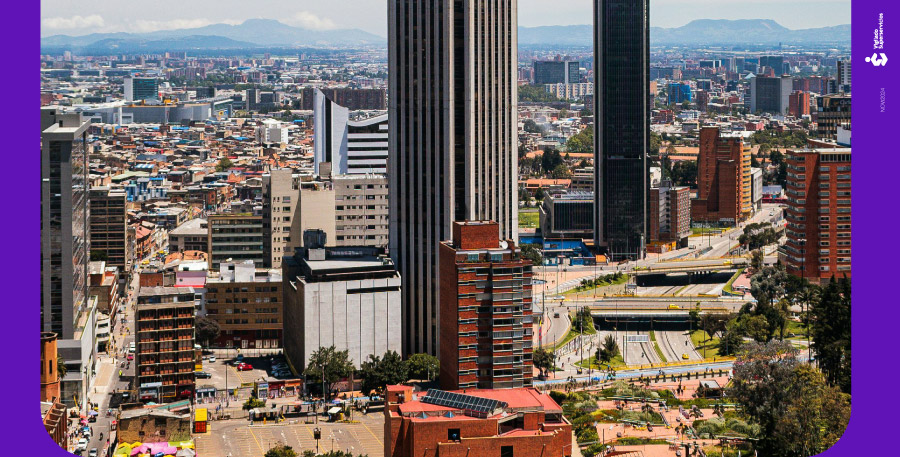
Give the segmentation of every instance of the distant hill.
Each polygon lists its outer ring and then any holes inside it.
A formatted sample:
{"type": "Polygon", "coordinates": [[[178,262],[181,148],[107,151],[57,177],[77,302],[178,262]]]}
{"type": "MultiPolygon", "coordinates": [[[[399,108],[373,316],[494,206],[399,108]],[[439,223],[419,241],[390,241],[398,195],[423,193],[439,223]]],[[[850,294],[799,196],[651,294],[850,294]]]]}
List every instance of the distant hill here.
{"type": "Polygon", "coordinates": [[[80,36],[56,35],[41,38],[41,50],[81,50],[91,52],[99,52],[106,50],[121,52],[155,49],[159,46],[170,46],[164,50],[216,49],[291,46],[341,47],[367,45],[384,45],[386,40],[382,37],[357,29],[327,30],[312,30],[286,25],[276,20],[266,19],[251,19],[237,25],[215,24],[197,28],[160,31],[145,33],[99,33],[80,36]]]}
{"type": "MultiPolygon", "coordinates": [[[[850,43],[850,24],[829,27],[795,30],[787,29],[773,20],[763,19],[737,20],[720,20],[702,19],[693,21],[681,27],[672,28],[650,27],[651,45],[690,45],[713,44],[771,44],[776,43],[799,44],[841,42],[850,43]]],[[[520,27],[518,33],[519,45],[556,45],[593,46],[592,25],[520,27]]]]}

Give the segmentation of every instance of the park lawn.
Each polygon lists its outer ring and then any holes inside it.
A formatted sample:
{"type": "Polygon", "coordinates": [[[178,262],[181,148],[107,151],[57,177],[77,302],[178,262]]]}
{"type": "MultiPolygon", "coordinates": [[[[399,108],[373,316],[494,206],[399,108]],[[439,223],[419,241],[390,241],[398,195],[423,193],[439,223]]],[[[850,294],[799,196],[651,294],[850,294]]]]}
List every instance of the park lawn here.
{"type": "Polygon", "coordinates": [[[527,211],[519,211],[518,218],[518,222],[519,228],[537,228],[539,224],[539,215],[537,210],[529,210],[527,211]]]}
{"type": "MultiPolygon", "coordinates": [[[[575,326],[571,325],[568,332],[564,338],[559,343],[554,346],[554,351],[562,347],[566,344],[574,339],[581,334],[575,326]]],[[[588,335],[597,333],[591,322],[589,322],[587,327],[584,328],[584,334],[588,335]]]]}
{"type": "Polygon", "coordinates": [[[649,335],[650,339],[653,344],[654,348],[662,363],[666,363],[668,361],[667,360],[657,342],[655,336],[655,332],[650,330],[649,335]]]}
{"type": "MultiPolygon", "coordinates": [[[[575,362],[575,365],[585,369],[591,368],[597,370],[601,369],[595,354],[590,356],[590,357],[584,360],[584,362],[575,362]]],[[[620,354],[615,357],[609,362],[610,367],[614,368],[616,367],[625,366],[624,360],[620,354]]],[[[605,369],[606,368],[606,364],[603,364],[602,368],[605,369]]]]}
{"type": "Polygon", "coordinates": [[[629,277],[627,274],[623,274],[618,280],[606,281],[600,282],[597,286],[584,288],[580,285],[572,289],[563,292],[563,295],[580,294],[589,295],[596,289],[600,289],[605,287],[627,283],[629,277]]]}
{"type": "Polygon", "coordinates": [[[704,356],[704,348],[705,350],[705,358],[718,357],[720,356],[718,349],[719,338],[715,338],[709,339],[709,335],[703,330],[696,330],[691,333],[691,340],[698,353],[704,356]]]}
{"type": "Polygon", "coordinates": [[[732,288],[733,283],[739,278],[741,274],[743,274],[744,270],[745,269],[741,268],[732,276],[726,284],[723,289],[726,293],[736,293],[732,288]]]}
{"type": "Polygon", "coordinates": [[[807,332],[805,325],[801,322],[790,320],[789,319],[786,331],[786,336],[792,334],[796,336],[806,338],[807,332]]]}

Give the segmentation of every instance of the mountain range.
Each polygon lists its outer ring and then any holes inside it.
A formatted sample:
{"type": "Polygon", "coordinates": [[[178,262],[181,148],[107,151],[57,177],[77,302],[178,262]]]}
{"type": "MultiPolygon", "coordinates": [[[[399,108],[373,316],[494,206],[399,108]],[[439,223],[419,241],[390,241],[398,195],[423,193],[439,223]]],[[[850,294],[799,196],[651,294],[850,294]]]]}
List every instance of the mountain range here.
{"type": "MultiPolygon", "coordinates": [[[[45,54],[67,50],[88,53],[115,53],[264,48],[269,47],[333,47],[386,46],[386,38],[359,29],[313,30],[290,26],[273,19],[251,19],[237,25],[215,24],[197,28],[159,31],[146,33],[96,33],[82,36],[54,35],[41,38],[41,47],[45,54]]],[[[762,19],[738,20],[720,20],[700,19],[680,27],[670,28],[650,27],[650,45],[756,44],[772,44],[776,43],[797,44],[850,42],[850,25],[794,30],[788,29],[772,20],[762,19]]],[[[569,25],[562,26],[518,27],[519,45],[545,45],[592,46],[592,25],[569,25]]]]}
{"type": "MultiPolygon", "coordinates": [[[[680,27],[670,28],[650,27],[650,45],[757,44],[772,44],[776,43],[795,44],[825,43],[838,42],[850,43],[850,24],[828,27],[793,30],[787,28],[770,19],[726,20],[699,19],[680,27]]],[[[592,25],[571,25],[564,26],[519,27],[518,38],[520,45],[556,45],[593,46],[592,25]]]]}

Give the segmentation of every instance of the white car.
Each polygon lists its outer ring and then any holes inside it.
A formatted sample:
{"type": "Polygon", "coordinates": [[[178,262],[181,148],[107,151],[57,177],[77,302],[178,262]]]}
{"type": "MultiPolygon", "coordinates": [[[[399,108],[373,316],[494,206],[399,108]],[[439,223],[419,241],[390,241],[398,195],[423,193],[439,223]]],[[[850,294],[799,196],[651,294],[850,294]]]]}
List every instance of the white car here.
{"type": "Polygon", "coordinates": [[[77,443],[75,450],[78,450],[83,451],[87,449],[88,441],[86,438],[81,438],[77,443]]]}
{"type": "Polygon", "coordinates": [[[216,357],[212,355],[210,355],[208,359],[209,362],[216,362],[216,357]]]}

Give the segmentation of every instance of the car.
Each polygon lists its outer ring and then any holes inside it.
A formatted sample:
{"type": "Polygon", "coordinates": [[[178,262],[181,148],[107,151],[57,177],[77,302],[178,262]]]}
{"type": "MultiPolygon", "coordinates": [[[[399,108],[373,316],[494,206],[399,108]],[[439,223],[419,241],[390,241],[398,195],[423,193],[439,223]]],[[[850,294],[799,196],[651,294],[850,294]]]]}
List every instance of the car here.
{"type": "Polygon", "coordinates": [[[673,310],[677,310],[682,308],[678,305],[674,304],[669,304],[668,307],[668,309],[673,310]]]}
{"type": "Polygon", "coordinates": [[[245,363],[241,363],[237,365],[236,369],[239,371],[248,371],[253,370],[253,366],[250,364],[245,363]]]}
{"type": "Polygon", "coordinates": [[[86,438],[82,438],[77,442],[75,450],[83,451],[87,449],[88,441],[86,438]]]}
{"type": "Polygon", "coordinates": [[[208,379],[212,377],[213,376],[209,373],[204,371],[196,371],[195,374],[195,378],[200,379],[208,379]]]}
{"type": "Polygon", "coordinates": [[[553,317],[554,318],[558,318],[560,317],[560,313],[558,312],[554,312],[553,317]]]}
{"type": "Polygon", "coordinates": [[[133,353],[129,353],[127,356],[127,360],[130,361],[134,359],[134,355],[133,353]]]}
{"type": "Polygon", "coordinates": [[[209,362],[216,362],[216,357],[214,355],[210,355],[208,359],[209,362]]]}
{"type": "Polygon", "coordinates": [[[89,452],[88,456],[91,457],[97,457],[98,455],[98,449],[96,448],[92,448],[89,452]]]}
{"type": "Polygon", "coordinates": [[[682,354],[682,359],[687,360],[689,359],[689,356],[685,353],[682,354]]]}
{"type": "Polygon", "coordinates": [[[272,364],[272,369],[275,370],[280,369],[284,369],[288,368],[287,364],[282,363],[272,364]]]}

